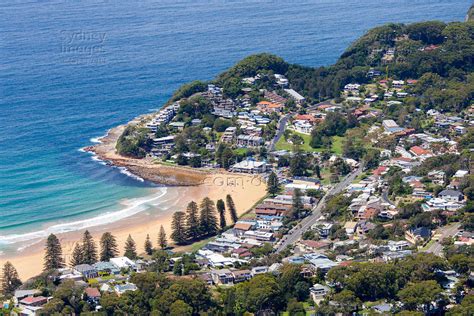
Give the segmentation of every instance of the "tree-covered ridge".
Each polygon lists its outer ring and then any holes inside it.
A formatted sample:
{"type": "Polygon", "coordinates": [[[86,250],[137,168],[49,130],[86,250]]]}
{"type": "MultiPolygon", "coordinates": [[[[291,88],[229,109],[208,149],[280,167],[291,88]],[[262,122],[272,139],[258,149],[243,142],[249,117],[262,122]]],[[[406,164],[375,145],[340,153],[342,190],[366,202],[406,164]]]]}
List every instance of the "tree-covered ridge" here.
{"type": "MultiPolygon", "coordinates": [[[[314,68],[291,64],[276,56],[264,53],[250,56],[244,59],[228,70],[217,77],[216,82],[224,87],[224,91],[228,90],[237,91],[244,86],[242,78],[259,74],[276,73],[284,74],[292,84],[293,88],[313,100],[337,97],[344,85],[353,82],[366,83],[370,81],[371,77],[367,75],[370,69],[381,71],[384,76],[402,79],[417,78],[424,76],[439,78],[439,83],[432,88],[439,90],[446,89],[446,95],[459,95],[458,98],[462,98],[459,103],[465,106],[472,95],[474,90],[470,74],[474,68],[474,22],[456,22],[447,24],[439,21],[427,21],[407,25],[401,24],[389,24],[372,29],[351,45],[341,56],[335,64],[328,67],[314,68]],[[384,55],[390,50],[394,51],[394,59],[390,62],[384,61],[384,55]]],[[[452,109],[451,104],[447,103],[448,109],[452,109]]],[[[429,98],[430,90],[424,98],[429,98]]]]}

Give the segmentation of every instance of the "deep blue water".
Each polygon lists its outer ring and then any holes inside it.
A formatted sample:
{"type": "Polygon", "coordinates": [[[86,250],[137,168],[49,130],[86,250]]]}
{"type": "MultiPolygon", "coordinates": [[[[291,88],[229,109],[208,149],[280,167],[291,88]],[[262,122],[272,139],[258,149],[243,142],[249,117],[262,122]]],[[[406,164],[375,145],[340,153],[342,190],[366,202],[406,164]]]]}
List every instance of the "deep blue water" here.
{"type": "Polygon", "coordinates": [[[386,0],[345,1],[339,0],[292,1],[215,1],[195,3],[191,1],[109,0],[98,1],[81,0],[41,1],[1,0],[0,5],[0,245],[9,236],[40,231],[53,224],[74,221],[121,209],[120,200],[148,196],[156,190],[113,169],[91,160],[91,156],[77,150],[91,143],[90,139],[104,134],[109,128],[127,121],[138,115],[160,107],[180,84],[197,79],[210,79],[250,53],[269,52],[280,55],[290,62],[313,66],[332,64],[349,44],[370,28],[388,22],[407,22],[436,19],[446,21],[463,20],[471,0],[386,0]]]}

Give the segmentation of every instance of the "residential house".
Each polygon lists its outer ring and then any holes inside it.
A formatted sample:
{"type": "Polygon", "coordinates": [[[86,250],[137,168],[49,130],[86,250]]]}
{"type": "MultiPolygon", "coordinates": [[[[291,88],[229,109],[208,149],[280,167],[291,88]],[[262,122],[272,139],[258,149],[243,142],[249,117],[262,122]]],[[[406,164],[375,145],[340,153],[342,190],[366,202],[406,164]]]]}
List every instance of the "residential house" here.
{"type": "Polygon", "coordinates": [[[402,129],[394,120],[383,120],[382,124],[384,128],[386,133],[390,134],[398,132],[403,131],[403,127],[402,129]]]}
{"type": "Polygon", "coordinates": [[[236,222],[233,228],[234,232],[234,233],[236,236],[240,236],[244,235],[244,233],[250,230],[251,230],[254,225],[254,224],[251,223],[238,221],[239,222],[236,222]]]}
{"type": "Polygon", "coordinates": [[[227,269],[221,269],[217,270],[211,270],[211,276],[214,283],[219,285],[232,284],[234,283],[234,276],[231,270],[227,269]]]}
{"type": "Polygon", "coordinates": [[[128,269],[136,271],[138,270],[136,263],[127,257],[117,257],[115,258],[111,258],[109,261],[120,269],[125,268],[123,269],[128,269]]]}
{"type": "Polygon", "coordinates": [[[248,280],[252,278],[252,273],[250,270],[244,269],[246,270],[234,270],[231,272],[233,276],[233,282],[236,283],[243,282],[248,280]]]}
{"type": "Polygon", "coordinates": [[[237,146],[242,147],[258,147],[262,145],[263,143],[263,138],[259,136],[245,135],[239,135],[237,138],[237,146]]]}
{"type": "Polygon", "coordinates": [[[28,309],[31,307],[39,307],[47,303],[48,302],[48,298],[43,296],[27,296],[19,301],[19,306],[21,307],[25,307],[28,309]]]}
{"type": "Polygon", "coordinates": [[[321,284],[314,284],[310,289],[310,295],[313,301],[317,304],[318,304],[326,297],[330,290],[330,288],[321,284]]]}
{"type": "Polygon", "coordinates": [[[287,100],[287,99],[273,92],[267,91],[267,89],[264,93],[264,98],[270,101],[283,107],[286,104],[287,100]]]}
{"type": "Polygon", "coordinates": [[[84,289],[85,296],[84,299],[88,301],[90,303],[95,305],[99,304],[99,302],[101,295],[98,288],[95,288],[89,287],[84,289]]]}
{"type": "Polygon", "coordinates": [[[358,223],[353,221],[349,221],[345,223],[343,227],[345,230],[347,235],[353,235],[355,233],[357,226],[358,223]]]}
{"type": "Polygon", "coordinates": [[[331,269],[331,268],[336,266],[339,265],[335,262],[331,260],[326,256],[322,254],[317,253],[314,253],[310,254],[305,254],[303,257],[311,263],[317,270],[322,272],[325,273],[331,269]]]}
{"type": "Polygon", "coordinates": [[[313,224],[311,228],[317,231],[320,238],[326,238],[330,235],[332,228],[334,224],[332,223],[320,222],[316,222],[318,223],[313,224]]]}
{"type": "Polygon", "coordinates": [[[455,190],[443,190],[437,195],[447,201],[456,202],[460,202],[464,201],[464,196],[462,192],[455,190]]]}
{"type": "Polygon", "coordinates": [[[257,104],[257,109],[262,112],[266,114],[270,114],[276,112],[276,113],[280,113],[283,109],[284,106],[281,104],[279,104],[267,101],[262,101],[258,103],[257,104]]]}
{"type": "Polygon", "coordinates": [[[415,245],[422,244],[423,244],[428,241],[431,237],[431,231],[429,228],[425,227],[419,227],[414,229],[410,229],[405,232],[405,239],[409,242],[415,245]]]}
{"type": "Polygon", "coordinates": [[[119,284],[114,286],[114,290],[116,293],[119,296],[128,291],[135,291],[137,290],[137,286],[135,284],[131,283],[127,283],[123,284],[119,284]]]}
{"type": "Polygon", "coordinates": [[[251,160],[244,160],[240,162],[233,165],[230,170],[234,172],[241,173],[258,174],[263,173],[267,171],[267,164],[264,162],[259,162],[251,160]]]}
{"type": "Polygon", "coordinates": [[[296,101],[296,103],[302,105],[307,100],[304,97],[294,90],[292,89],[284,89],[284,91],[290,95],[290,97],[296,101]]]}
{"type": "Polygon", "coordinates": [[[92,266],[88,264],[82,264],[78,265],[75,265],[73,269],[82,275],[87,279],[94,278],[98,277],[98,271],[92,266]]]}
{"type": "Polygon", "coordinates": [[[330,242],[326,241],[305,240],[304,240],[302,240],[298,242],[299,248],[304,252],[310,252],[312,253],[316,251],[320,251],[324,249],[328,249],[330,245],[330,242]]]}
{"type": "Polygon", "coordinates": [[[120,268],[113,264],[114,263],[101,261],[101,262],[94,263],[92,266],[96,269],[99,274],[105,274],[116,275],[120,273],[120,268]]]}
{"type": "Polygon", "coordinates": [[[221,137],[221,142],[231,144],[235,141],[235,137],[237,129],[236,127],[232,126],[230,127],[228,127],[224,132],[221,137]]]}
{"type": "Polygon", "coordinates": [[[252,277],[259,274],[263,274],[269,272],[269,267],[267,266],[259,266],[257,267],[253,267],[251,270],[252,277]]]}
{"type": "Polygon", "coordinates": [[[431,152],[419,146],[414,146],[410,148],[410,153],[411,153],[416,157],[420,159],[425,159],[433,156],[431,152]]]}

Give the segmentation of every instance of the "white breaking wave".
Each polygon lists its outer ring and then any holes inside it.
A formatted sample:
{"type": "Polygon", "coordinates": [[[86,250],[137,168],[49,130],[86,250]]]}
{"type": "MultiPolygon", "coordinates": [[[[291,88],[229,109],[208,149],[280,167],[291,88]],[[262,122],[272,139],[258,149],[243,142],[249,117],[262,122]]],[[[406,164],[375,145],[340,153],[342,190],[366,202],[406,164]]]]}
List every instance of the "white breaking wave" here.
{"type": "Polygon", "coordinates": [[[121,203],[125,207],[119,211],[109,212],[87,219],[53,225],[43,230],[36,231],[22,234],[13,234],[5,236],[0,236],[0,244],[13,244],[17,243],[30,242],[28,245],[24,245],[17,250],[21,250],[38,242],[38,239],[46,238],[50,233],[57,234],[71,232],[108,224],[121,220],[147,210],[153,202],[163,197],[167,192],[167,188],[159,188],[160,193],[159,193],[151,197],[147,197],[128,200],[121,203]]]}
{"type": "Polygon", "coordinates": [[[102,143],[101,139],[107,136],[107,134],[104,134],[104,135],[96,137],[90,138],[90,142],[95,143],[95,144],[102,143]]]}
{"type": "Polygon", "coordinates": [[[144,179],[130,172],[127,168],[123,167],[116,167],[120,170],[120,174],[121,173],[138,181],[143,182],[144,182],[144,179]]]}

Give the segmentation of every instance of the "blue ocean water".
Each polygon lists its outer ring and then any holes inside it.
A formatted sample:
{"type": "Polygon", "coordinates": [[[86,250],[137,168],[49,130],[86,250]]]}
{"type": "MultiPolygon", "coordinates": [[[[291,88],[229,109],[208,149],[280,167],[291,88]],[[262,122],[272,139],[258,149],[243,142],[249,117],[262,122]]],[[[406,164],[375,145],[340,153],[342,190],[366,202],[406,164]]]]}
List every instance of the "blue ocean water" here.
{"type": "Polygon", "coordinates": [[[138,115],[160,107],[180,84],[197,79],[210,79],[242,58],[252,53],[268,52],[280,55],[290,62],[311,66],[332,64],[349,44],[370,28],[388,22],[407,22],[436,19],[446,21],[463,20],[471,0],[389,0],[241,1],[206,1],[98,0],[59,0],[53,1],[1,0],[0,5],[0,251],[9,247],[7,243],[33,238],[53,225],[60,231],[87,227],[86,219],[106,220],[96,217],[107,213],[127,215],[142,210],[135,208],[158,190],[114,169],[93,161],[90,155],[78,150],[114,126],[123,123],[138,115]],[[121,204],[125,200],[139,202],[121,204]]]}

